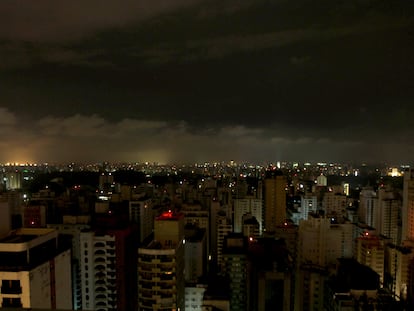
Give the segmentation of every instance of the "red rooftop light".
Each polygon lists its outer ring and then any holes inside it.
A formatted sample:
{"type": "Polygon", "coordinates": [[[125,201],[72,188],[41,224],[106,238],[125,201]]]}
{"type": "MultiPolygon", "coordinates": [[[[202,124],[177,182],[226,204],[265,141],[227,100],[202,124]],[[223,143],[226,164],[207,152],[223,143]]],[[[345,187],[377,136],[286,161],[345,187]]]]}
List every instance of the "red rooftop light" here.
{"type": "Polygon", "coordinates": [[[168,212],[163,212],[160,217],[161,218],[173,218],[173,212],[170,210],[166,211],[168,212]]]}

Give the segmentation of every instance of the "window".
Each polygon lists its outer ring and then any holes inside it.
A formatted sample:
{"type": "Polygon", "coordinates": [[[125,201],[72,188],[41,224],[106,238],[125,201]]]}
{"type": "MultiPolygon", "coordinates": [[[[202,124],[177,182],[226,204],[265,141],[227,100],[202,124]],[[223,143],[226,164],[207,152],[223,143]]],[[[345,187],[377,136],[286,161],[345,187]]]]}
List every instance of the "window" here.
{"type": "Polygon", "coordinates": [[[2,303],[2,307],[9,307],[14,308],[12,307],[17,307],[21,308],[22,306],[21,299],[19,298],[3,298],[2,303]]]}
{"type": "Polygon", "coordinates": [[[22,293],[22,289],[20,284],[20,280],[2,280],[1,289],[1,293],[4,294],[18,294],[22,293]]]}

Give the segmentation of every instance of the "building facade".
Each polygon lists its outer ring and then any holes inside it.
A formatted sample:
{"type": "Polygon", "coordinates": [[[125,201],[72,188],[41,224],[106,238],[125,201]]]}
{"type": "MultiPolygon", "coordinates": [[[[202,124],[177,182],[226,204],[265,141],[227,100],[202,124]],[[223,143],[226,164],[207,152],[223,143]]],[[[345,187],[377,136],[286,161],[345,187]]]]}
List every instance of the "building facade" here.
{"type": "Polygon", "coordinates": [[[34,309],[38,308],[53,309],[72,309],[71,252],[70,247],[70,243],[64,243],[59,239],[58,232],[53,229],[39,229],[20,229],[12,232],[11,234],[0,240],[0,300],[1,308],[21,308],[34,309]]]}

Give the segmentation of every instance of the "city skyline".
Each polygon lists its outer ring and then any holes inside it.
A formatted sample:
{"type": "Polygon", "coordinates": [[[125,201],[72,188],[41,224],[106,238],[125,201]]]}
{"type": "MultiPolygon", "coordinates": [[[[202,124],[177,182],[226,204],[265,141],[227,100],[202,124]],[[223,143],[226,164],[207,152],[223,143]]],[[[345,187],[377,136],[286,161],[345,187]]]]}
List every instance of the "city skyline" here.
{"type": "Polygon", "coordinates": [[[408,1],[391,2],[379,0],[346,4],[336,1],[227,1],[199,0],[99,2],[92,0],[60,4],[45,0],[35,4],[6,1],[0,3],[0,98],[1,162],[67,162],[71,161],[186,162],[244,161],[257,163],[283,161],[339,162],[343,161],[411,163],[414,109],[410,101],[414,98],[414,83],[413,5],[408,1]]]}

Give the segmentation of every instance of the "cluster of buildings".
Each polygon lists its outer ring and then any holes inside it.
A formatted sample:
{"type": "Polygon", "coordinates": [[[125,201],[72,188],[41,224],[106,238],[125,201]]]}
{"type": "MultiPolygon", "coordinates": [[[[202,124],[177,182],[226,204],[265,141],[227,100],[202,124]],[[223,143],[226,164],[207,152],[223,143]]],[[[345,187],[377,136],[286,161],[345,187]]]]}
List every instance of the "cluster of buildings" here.
{"type": "Polygon", "coordinates": [[[408,310],[414,306],[414,170],[405,170],[401,188],[390,183],[379,184],[355,189],[347,183],[329,184],[326,175],[304,176],[272,167],[251,178],[238,174],[226,179],[200,175],[190,180],[174,178],[161,182],[119,183],[110,171],[101,173],[95,187],[80,185],[67,186],[57,178],[40,190],[33,193],[27,193],[14,186],[5,187],[0,195],[0,308],[11,308],[113,311],[118,310],[189,310],[193,311],[234,310],[284,310],[288,311],[323,310],[408,310]]]}

